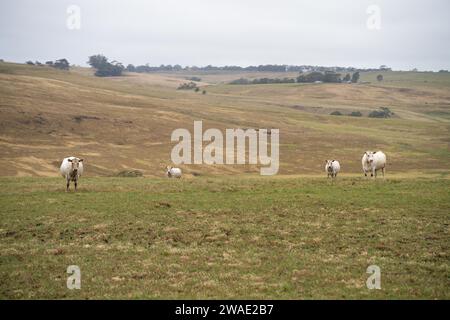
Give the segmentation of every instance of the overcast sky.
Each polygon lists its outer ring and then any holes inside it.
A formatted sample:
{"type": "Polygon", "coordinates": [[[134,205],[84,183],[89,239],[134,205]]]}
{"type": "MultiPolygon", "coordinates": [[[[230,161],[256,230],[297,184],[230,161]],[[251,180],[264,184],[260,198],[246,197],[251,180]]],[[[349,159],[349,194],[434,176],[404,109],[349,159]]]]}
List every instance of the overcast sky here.
{"type": "Polygon", "coordinates": [[[248,65],[271,64],[378,67],[383,63],[396,69],[408,70],[415,67],[424,70],[450,69],[450,0],[280,0],[275,1],[255,0],[191,0],[187,1],[163,0],[129,0],[125,1],[99,0],[0,0],[0,58],[7,61],[24,62],[28,60],[46,61],[65,57],[71,63],[85,65],[88,55],[102,53],[112,60],[117,60],[123,63],[159,65],[166,64],[197,65],[248,65]],[[71,30],[67,26],[68,15],[67,8],[71,5],[77,5],[81,11],[80,29],[71,30]],[[368,14],[367,10],[370,5],[376,5],[381,9],[380,30],[374,29],[373,19],[369,29],[367,23],[369,18],[376,18],[376,13],[368,14]]]}

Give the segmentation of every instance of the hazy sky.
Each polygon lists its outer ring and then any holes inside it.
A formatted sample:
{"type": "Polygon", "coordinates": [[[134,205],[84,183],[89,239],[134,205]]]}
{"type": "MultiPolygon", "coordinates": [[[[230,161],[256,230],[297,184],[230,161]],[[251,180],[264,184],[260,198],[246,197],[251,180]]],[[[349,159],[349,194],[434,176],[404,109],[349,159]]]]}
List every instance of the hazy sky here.
{"type": "Polygon", "coordinates": [[[385,64],[394,68],[407,70],[416,67],[422,70],[450,69],[450,0],[281,0],[273,1],[255,0],[193,0],[185,1],[163,0],[129,0],[125,1],[99,0],[0,0],[0,58],[9,61],[24,62],[28,60],[46,61],[65,57],[72,63],[84,65],[89,55],[102,53],[111,59],[125,63],[158,65],[165,64],[197,65],[247,65],[274,64],[376,67],[385,64]],[[71,5],[77,5],[81,11],[81,29],[70,30],[67,26],[68,15],[67,8],[71,5]],[[376,5],[381,9],[380,30],[367,28],[367,20],[373,15],[366,13],[369,5],[376,5]]]}

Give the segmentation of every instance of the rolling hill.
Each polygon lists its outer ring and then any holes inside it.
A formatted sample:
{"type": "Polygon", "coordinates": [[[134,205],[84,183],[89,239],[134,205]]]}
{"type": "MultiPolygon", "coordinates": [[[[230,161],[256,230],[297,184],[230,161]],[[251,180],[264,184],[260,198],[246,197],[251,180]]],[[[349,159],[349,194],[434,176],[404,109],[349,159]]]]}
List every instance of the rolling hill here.
{"type": "MultiPolygon", "coordinates": [[[[175,143],[169,141],[173,129],[185,128],[193,132],[193,120],[203,120],[204,128],[280,128],[280,175],[321,174],[324,160],[328,158],[340,159],[345,174],[360,174],[360,157],[365,150],[383,149],[388,155],[388,173],[447,175],[450,168],[450,75],[445,73],[385,72],[383,82],[376,81],[376,73],[362,73],[362,84],[304,84],[228,85],[228,81],[243,77],[248,78],[297,76],[293,73],[284,74],[224,72],[220,73],[184,72],[149,74],[129,73],[122,77],[98,78],[88,68],[75,68],[68,71],[61,71],[50,68],[0,62],[0,176],[57,176],[61,159],[69,154],[86,158],[87,176],[113,176],[124,170],[140,170],[147,176],[163,176],[165,166],[170,164],[170,152],[175,143]],[[175,89],[192,76],[201,77],[199,85],[207,94],[175,89]],[[395,113],[391,119],[375,119],[367,117],[368,112],[387,106],[395,113]],[[351,111],[361,111],[362,117],[348,117],[351,111]],[[340,111],[345,116],[330,116],[332,111],[340,111]]],[[[188,175],[258,174],[259,170],[256,166],[218,166],[186,165],[182,168],[188,175]]]]}

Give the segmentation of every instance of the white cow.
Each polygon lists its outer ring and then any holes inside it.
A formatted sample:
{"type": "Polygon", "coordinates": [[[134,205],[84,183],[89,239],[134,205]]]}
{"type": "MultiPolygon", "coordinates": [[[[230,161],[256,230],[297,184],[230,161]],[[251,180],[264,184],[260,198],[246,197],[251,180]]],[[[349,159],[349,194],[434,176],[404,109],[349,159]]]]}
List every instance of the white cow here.
{"type": "Polygon", "coordinates": [[[371,177],[377,177],[377,172],[378,170],[382,170],[382,174],[384,178],[385,173],[386,159],[386,155],[381,151],[371,152],[373,151],[368,151],[366,152],[365,152],[362,158],[362,165],[365,176],[367,176],[368,171],[369,173],[370,171],[371,177]]]}
{"type": "Polygon", "coordinates": [[[335,178],[339,172],[340,170],[340,165],[339,161],[335,160],[326,160],[325,163],[325,170],[327,173],[327,177],[330,177],[335,178]]]}
{"type": "Polygon", "coordinates": [[[169,166],[167,166],[166,171],[167,176],[170,178],[181,178],[182,174],[182,172],[180,168],[176,168],[169,166]]]}
{"type": "Polygon", "coordinates": [[[71,157],[64,158],[61,165],[60,170],[61,175],[65,178],[67,183],[66,187],[66,191],[70,190],[69,189],[70,181],[74,181],[75,190],[76,192],[79,177],[83,174],[83,159],[71,156],[71,157]]]}

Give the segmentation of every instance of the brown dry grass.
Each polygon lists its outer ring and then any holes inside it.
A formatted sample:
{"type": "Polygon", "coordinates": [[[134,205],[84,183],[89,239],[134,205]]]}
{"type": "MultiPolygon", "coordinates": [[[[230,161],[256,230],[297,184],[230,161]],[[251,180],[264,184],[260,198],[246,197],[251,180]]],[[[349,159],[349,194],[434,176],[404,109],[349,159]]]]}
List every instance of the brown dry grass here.
{"type": "MultiPolygon", "coordinates": [[[[175,90],[192,73],[128,74],[124,77],[103,79],[94,77],[89,69],[77,68],[68,72],[54,70],[49,68],[0,63],[0,176],[57,176],[59,163],[64,156],[75,155],[86,158],[86,175],[113,175],[119,171],[136,169],[143,171],[146,176],[162,176],[164,167],[170,162],[170,152],[173,145],[170,141],[170,133],[177,128],[186,128],[193,131],[193,120],[203,120],[205,128],[281,128],[281,174],[317,174],[321,172],[323,159],[332,158],[340,159],[345,173],[360,173],[360,154],[367,149],[383,149],[389,156],[389,171],[396,172],[416,171],[432,172],[446,172],[450,167],[449,136],[450,109],[449,76],[414,73],[386,73],[384,82],[359,85],[330,84],[318,85],[291,84],[235,86],[222,83],[241,77],[282,77],[282,74],[254,74],[225,73],[195,74],[202,78],[201,88],[207,90],[207,95],[175,90]],[[339,110],[345,113],[358,110],[365,114],[382,106],[389,106],[396,114],[395,118],[387,120],[329,116],[330,111],[339,110]]],[[[194,173],[215,175],[258,172],[258,168],[246,166],[192,166],[182,167],[188,175],[194,173]]],[[[374,75],[369,73],[361,77],[370,81],[374,75]]]]}

